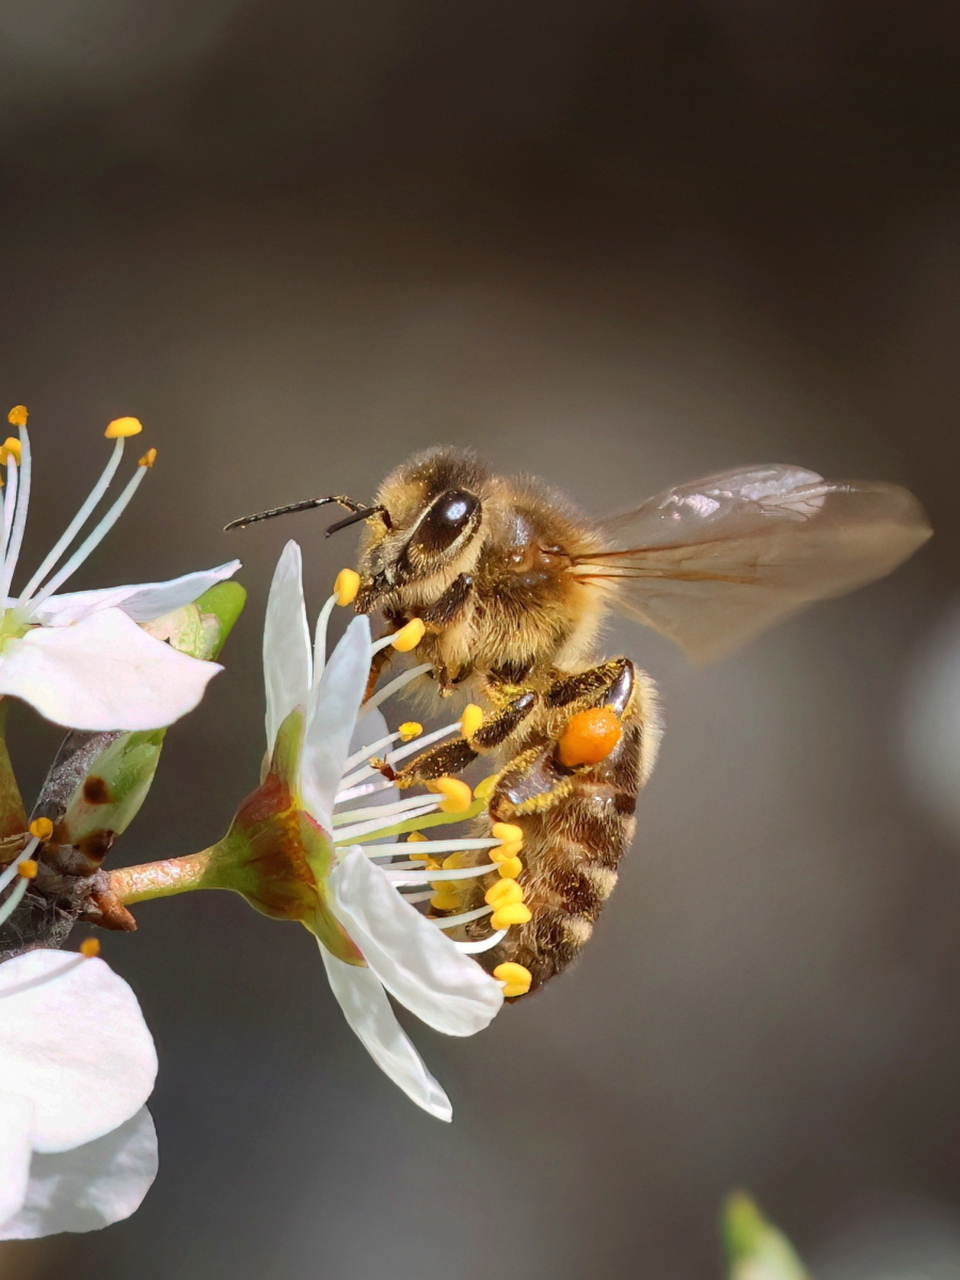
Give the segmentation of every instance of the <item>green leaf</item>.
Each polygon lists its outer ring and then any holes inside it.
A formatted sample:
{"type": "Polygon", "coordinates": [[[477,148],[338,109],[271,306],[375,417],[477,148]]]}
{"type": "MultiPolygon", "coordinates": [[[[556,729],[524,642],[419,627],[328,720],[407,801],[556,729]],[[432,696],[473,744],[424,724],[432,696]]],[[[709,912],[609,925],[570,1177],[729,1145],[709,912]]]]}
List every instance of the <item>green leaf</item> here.
{"type": "Polygon", "coordinates": [[[726,1200],[722,1214],[722,1229],[730,1280],[810,1280],[808,1273],[784,1234],[766,1221],[752,1198],[742,1192],[736,1192],[726,1200]]]}

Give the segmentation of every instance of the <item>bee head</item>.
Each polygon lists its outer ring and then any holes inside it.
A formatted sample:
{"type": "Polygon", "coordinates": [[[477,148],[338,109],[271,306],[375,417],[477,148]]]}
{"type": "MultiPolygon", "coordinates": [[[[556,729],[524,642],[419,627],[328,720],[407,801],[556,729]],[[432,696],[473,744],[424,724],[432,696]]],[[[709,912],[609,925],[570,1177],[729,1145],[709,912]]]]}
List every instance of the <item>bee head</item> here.
{"type": "Polygon", "coordinates": [[[359,611],[422,609],[436,603],[456,580],[474,569],[484,541],[484,491],[489,473],[470,451],[439,447],[417,454],[387,477],[377,495],[378,514],[369,518],[359,565],[362,582],[356,605],[359,611]]]}

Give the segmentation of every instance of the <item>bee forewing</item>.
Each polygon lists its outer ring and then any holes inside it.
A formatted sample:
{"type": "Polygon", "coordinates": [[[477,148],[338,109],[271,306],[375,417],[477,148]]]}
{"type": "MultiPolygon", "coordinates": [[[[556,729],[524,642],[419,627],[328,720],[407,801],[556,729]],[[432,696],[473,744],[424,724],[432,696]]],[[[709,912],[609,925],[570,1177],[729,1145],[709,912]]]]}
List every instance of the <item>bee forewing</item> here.
{"type": "Polygon", "coordinates": [[[599,533],[610,548],[578,555],[571,570],[581,579],[609,584],[622,611],[668,636],[697,661],[713,660],[813,601],[839,595],[887,575],[928,539],[932,532],[923,508],[908,490],[892,484],[865,481],[831,482],[798,467],[772,464],[726,472],[663,492],[633,511],[599,523],[599,533]]]}

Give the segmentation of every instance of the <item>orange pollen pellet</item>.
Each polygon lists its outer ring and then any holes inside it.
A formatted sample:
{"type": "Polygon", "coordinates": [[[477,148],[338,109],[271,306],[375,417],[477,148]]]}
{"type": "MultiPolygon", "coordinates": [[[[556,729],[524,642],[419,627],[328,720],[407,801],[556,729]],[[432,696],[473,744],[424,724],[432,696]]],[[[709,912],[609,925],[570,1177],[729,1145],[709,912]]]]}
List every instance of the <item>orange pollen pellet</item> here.
{"type": "Polygon", "coordinates": [[[100,951],[100,943],[98,939],[94,937],[87,937],[80,945],[79,951],[83,955],[89,958],[96,957],[100,951]]]}
{"type": "Polygon", "coordinates": [[[25,859],[18,864],[18,874],[25,879],[30,880],[34,879],[38,872],[38,864],[36,860],[32,859],[25,859]]]}
{"type": "Polygon", "coordinates": [[[561,764],[568,768],[596,764],[607,758],[619,743],[622,735],[622,726],[618,717],[610,708],[603,707],[582,711],[572,716],[559,739],[557,753],[561,764]]]}

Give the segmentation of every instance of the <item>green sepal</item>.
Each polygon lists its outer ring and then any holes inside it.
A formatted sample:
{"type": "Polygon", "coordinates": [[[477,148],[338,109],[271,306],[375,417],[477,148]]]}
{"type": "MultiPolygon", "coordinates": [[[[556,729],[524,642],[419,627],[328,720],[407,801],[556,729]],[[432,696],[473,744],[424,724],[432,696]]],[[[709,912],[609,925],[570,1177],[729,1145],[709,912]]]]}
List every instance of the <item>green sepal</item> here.
{"type": "Polygon", "coordinates": [[[279,727],[270,760],[268,772],[276,775],[292,793],[295,792],[299,776],[306,721],[304,708],[297,707],[287,715],[279,727]]]}
{"type": "MultiPolygon", "coordinates": [[[[27,817],[20,791],[15,777],[6,743],[5,731],[10,699],[0,698],[0,843],[13,838],[17,850],[20,846],[17,838],[25,832],[27,827],[27,817]]],[[[10,861],[0,852],[0,864],[10,861]]]]}
{"type": "Polygon", "coordinates": [[[228,581],[216,584],[195,601],[143,625],[148,633],[171,644],[176,649],[190,656],[211,661],[218,656],[246,601],[246,591],[239,583],[228,581]]]}
{"type": "Polygon", "coordinates": [[[729,1269],[730,1280],[809,1280],[809,1274],[785,1235],[765,1220],[755,1202],[743,1192],[736,1192],[726,1199],[722,1214],[722,1232],[729,1269]]]}
{"type": "Polygon", "coordinates": [[[271,918],[299,921],[336,956],[348,963],[362,963],[362,958],[333,913],[329,899],[328,878],[334,864],[334,849],[328,835],[305,810],[295,787],[303,734],[304,712],[296,710],[286,717],[279,731],[269,770],[260,786],[240,806],[225,837],[209,850],[201,880],[193,887],[227,889],[241,894],[251,906],[271,918]]]}
{"type": "MultiPolygon", "coordinates": [[[[102,858],[117,835],[125,831],[141,807],[151,787],[167,729],[123,733],[111,741],[87,764],[85,777],[68,800],[64,814],[56,824],[55,841],[78,847],[95,859],[102,858]]],[[[230,581],[216,584],[193,602],[148,623],[144,629],[188,656],[209,660],[216,658],[243,608],[247,593],[240,584],[230,581]]]]}

